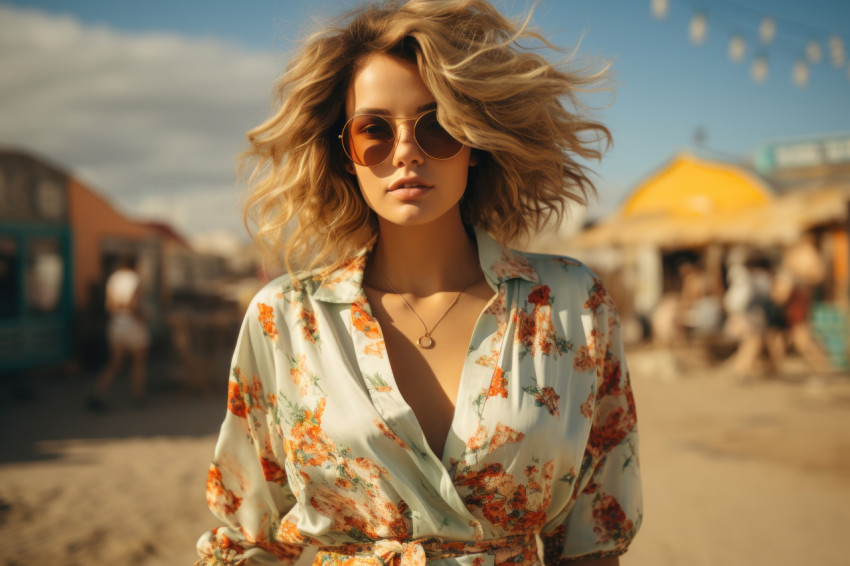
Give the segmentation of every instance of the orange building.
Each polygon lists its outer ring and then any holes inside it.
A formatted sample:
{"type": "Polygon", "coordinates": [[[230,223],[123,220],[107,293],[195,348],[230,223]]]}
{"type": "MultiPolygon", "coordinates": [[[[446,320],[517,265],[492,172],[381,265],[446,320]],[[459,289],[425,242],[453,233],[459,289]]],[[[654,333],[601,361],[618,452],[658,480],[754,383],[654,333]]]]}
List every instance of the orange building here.
{"type": "Polygon", "coordinates": [[[185,241],[170,228],[136,221],[121,213],[102,196],[54,164],[20,150],[0,149],[0,290],[0,373],[68,359],[73,351],[82,358],[103,356],[106,315],[104,303],[105,281],[119,258],[130,255],[136,257],[145,292],[144,302],[154,321],[161,316],[167,290],[164,284],[163,250],[176,248],[191,251],[185,241]]]}

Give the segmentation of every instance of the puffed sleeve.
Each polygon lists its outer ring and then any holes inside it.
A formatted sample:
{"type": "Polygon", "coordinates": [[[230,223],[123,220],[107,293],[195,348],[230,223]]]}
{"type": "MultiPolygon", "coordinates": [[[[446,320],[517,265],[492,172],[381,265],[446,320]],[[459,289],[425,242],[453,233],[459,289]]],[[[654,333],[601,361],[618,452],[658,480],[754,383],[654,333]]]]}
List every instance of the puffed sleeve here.
{"type": "Polygon", "coordinates": [[[642,497],[638,455],[638,437],[635,404],[624,354],[617,312],[602,283],[594,277],[584,309],[592,323],[588,331],[588,355],[594,360],[597,373],[595,399],[592,410],[590,432],[583,459],[574,484],[574,504],[558,527],[543,535],[546,566],[573,561],[617,556],[626,552],[642,521],[642,497]]]}
{"type": "Polygon", "coordinates": [[[251,303],[242,325],[232,360],[228,386],[227,411],[207,477],[206,498],[211,510],[224,525],[202,535],[196,546],[200,557],[195,566],[232,565],[293,564],[301,553],[302,547],[281,541],[277,535],[282,516],[292,507],[295,501],[286,478],[275,383],[275,351],[287,337],[278,333],[277,314],[271,301],[263,302],[261,293],[251,303]]]}

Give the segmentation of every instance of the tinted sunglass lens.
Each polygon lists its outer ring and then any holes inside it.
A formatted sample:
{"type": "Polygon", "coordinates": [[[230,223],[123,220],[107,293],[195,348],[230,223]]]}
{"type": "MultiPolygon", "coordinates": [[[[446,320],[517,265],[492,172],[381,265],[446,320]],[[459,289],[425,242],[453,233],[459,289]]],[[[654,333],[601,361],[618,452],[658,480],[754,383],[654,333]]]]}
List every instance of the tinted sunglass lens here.
{"type": "Polygon", "coordinates": [[[464,145],[454,138],[441,126],[437,120],[436,109],[423,115],[417,120],[414,132],[415,138],[421,149],[431,157],[438,159],[447,159],[456,155],[464,145]]]}
{"type": "Polygon", "coordinates": [[[343,136],[346,151],[351,159],[356,163],[366,166],[378,165],[388,157],[394,144],[394,131],[389,122],[382,117],[370,115],[360,115],[351,119],[346,126],[347,130],[343,136]]]}

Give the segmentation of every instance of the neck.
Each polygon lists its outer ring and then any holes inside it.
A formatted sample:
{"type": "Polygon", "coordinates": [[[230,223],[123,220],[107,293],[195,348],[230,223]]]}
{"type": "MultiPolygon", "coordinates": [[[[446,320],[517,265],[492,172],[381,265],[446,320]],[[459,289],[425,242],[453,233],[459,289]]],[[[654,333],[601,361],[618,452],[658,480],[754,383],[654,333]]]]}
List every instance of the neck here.
{"type": "Polygon", "coordinates": [[[464,229],[459,212],[455,209],[434,222],[419,226],[399,226],[380,219],[379,237],[373,252],[372,267],[367,273],[366,284],[379,289],[412,294],[416,296],[427,296],[437,292],[459,290],[469,285],[481,274],[476,246],[464,229]]]}

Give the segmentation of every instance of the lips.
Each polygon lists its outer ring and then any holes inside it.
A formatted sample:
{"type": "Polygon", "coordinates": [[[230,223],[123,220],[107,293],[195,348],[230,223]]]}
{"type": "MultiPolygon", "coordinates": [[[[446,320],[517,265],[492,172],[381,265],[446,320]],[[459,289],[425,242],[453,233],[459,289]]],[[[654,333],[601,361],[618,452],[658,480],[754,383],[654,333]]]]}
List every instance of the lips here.
{"type": "Polygon", "coordinates": [[[434,187],[417,176],[410,176],[398,179],[391,184],[388,190],[392,192],[400,190],[423,189],[429,189],[434,187]]]}
{"type": "Polygon", "coordinates": [[[428,193],[434,187],[422,179],[416,176],[402,178],[395,181],[389,187],[388,192],[401,199],[405,200],[418,198],[428,193]]]}

